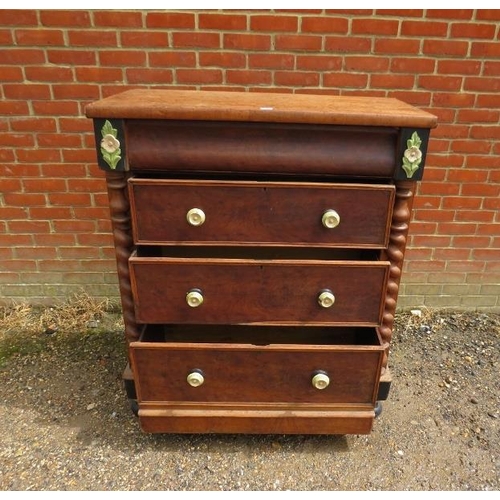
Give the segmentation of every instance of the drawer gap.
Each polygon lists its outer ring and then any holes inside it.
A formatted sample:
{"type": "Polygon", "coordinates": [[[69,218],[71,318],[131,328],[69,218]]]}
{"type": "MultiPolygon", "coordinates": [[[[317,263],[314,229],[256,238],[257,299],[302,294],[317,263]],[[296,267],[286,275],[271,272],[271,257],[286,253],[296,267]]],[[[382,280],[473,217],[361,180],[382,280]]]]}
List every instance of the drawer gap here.
{"type": "Polygon", "coordinates": [[[199,343],[222,344],[245,344],[261,346],[280,344],[299,345],[346,346],[381,347],[381,340],[375,328],[353,327],[283,327],[232,325],[146,325],[141,338],[141,342],[150,343],[199,343]]]}
{"type": "Polygon", "coordinates": [[[260,260],[319,260],[334,261],[338,260],[353,261],[378,261],[381,251],[368,249],[316,248],[306,248],[294,247],[290,248],[276,247],[245,247],[223,246],[197,247],[187,246],[137,246],[137,257],[203,258],[239,259],[260,260]]]}

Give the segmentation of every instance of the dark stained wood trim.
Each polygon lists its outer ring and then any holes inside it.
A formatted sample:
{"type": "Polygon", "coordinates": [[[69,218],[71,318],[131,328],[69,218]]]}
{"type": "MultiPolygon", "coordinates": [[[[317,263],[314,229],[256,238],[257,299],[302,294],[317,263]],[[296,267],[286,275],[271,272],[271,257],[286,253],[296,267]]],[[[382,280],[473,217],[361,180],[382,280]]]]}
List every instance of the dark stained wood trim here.
{"type": "Polygon", "coordinates": [[[407,240],[413,202],[416,186],[415,181],[402,181],[396,183],[396,196],[389,240],[389,244],[386,250],[382,252],[381,259],[390,261],[390,265],[384,311],[382,317],[382,323],[379,329],[383,344],[386,349],[384,357],[382,372],[387,366],[389,346],[391,341],[396,309],[405,251],[407,240]]]}
{"type": "Polygon", "coordinates": [[[122,309],[125,327],[125,336],[128,342],[138,340],[140,336],[140,331],[135,319],[134,304],[131,287],[128,260],[134,248],[133,240],[131,230],[130,205],[129,205],[127,184],[128,174],[124,172],[106,171],[106,178],[112,227],[116,253],[118,279],[122,305],[122,309]]]}

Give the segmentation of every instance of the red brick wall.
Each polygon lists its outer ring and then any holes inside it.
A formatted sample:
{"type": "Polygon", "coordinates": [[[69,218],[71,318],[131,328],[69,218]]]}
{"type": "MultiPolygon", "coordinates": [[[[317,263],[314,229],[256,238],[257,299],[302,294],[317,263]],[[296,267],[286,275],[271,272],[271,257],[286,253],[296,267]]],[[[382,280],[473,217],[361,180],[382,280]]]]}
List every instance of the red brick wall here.
{"type": "Polygon", "coordinates": [[[103,176],[96,167],[90,121],[83,116],[86,103],[134,86],[323,93],[394,96],[439,116],[439,127],[433,132],[425,176],[416,202],[400,302],[404,306],[500,309],[500,30],[500,10],[416,10],[296,11],[76,11],[44,10],[0,11],[0,295],[4,302],[11,299],[50,303],[82,288],[95,296],[117,296],[114,259],[103,176]]]}

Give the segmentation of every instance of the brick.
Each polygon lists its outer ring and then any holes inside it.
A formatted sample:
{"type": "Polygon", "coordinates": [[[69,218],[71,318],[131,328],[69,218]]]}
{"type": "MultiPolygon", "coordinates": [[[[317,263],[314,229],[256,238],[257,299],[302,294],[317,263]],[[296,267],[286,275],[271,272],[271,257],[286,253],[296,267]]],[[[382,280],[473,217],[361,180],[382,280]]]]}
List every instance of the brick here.
{"type": "Polygon", "coordinates": [[[414,74],[416,73],[420,75],[426,73],[434,73],[436,63],[435,59],[418,57],[420,58],[404,57],[393,57],[391,61],[390,67],[391,71],[398,73],[410,73],[414,74]]]}
{"type": "Polygon", "coordinates": [[[473,198],[462,196],[448,196],[443,199],[443,209],[480,209],[482,202],[482,198],[479,197],[473,198]]]}
{"type": "Polygon", "coordinates": [[[394,54],[407,54],[420,55],[420,41],[413,39],[406,39],[402,38],[398,39],[374,39],[374,53],[394,54]]]}
{"type": "Polygon", "coordinates": [[[72,209],[69,207],[60,207],[44,206],[42,207],[30,207],[29,210],[30,217],[36,219],[44,219],[48,220],[63,219],[72,219],[72,209]]]}
{"type": "Polygon", "coordinates": [[[146,15],[146,28],[159,28],[170,29],[174,28],[181,29],[195,29],[195,16],[193,13],[181,12],[183,13],[175,12],[148,12],[146,15]]]}
{"type": "Polygon", "coordinates": [[[71,47],[80,46],[102,47],[107,46],[117,46],[117,39],[116,32],[112,31],[79,31],[69,30],[68,33],[69,43],[71,47]]]}
{"type": "Polygon", "coordinates": [[[9,162],[13,162],[15,161],[15,157],[14,153],[12,149],[0,149],[0,162],[5,162],[3,163],[9,162]]]}
{"type": "Polygon", "coordinates": [[[247,15],[231,14],[200,13],[198,16],[198,24],[200,29],[214,29],[223,31],[242,30],[246,30],[247,26],[247,15]]]}
{"type": "Polygon", "coordinates": [[[94,26],[125,28],[136,27],[142,27],[142,12],[122,12],[114,10],[110,12],[106,11],[93,11],[94,26]]]}
{"type": "Polygon", "coordinates": [[[60,46],[64,45],[64,41],[63,32],[60,30],[47,30],[38,28],[34,30],[26,29],[19,29],[15,30],[15,39],[18,45],[48,46],[60,46]]]}
{"type": "Polygon", "coordinates": [[[179,32],[175,32],[172,34],[173,44],[174,47],[182,47],[205,48],[220,48],[221,41],[219,33],[207,32],[201,32],[191,32],[187,33],[179,32]]]}
{"type": "Polygon", "coordinates": [[[344,60],[344,64],[345,70],[352,71],[382,72],[387,71],[390,63],[390,59],[386,57],[366,56],[345,56],[344,60]]]}
{"type": "Polygon", "coordinates": [[[347,87],[366,88],[368,81],[368,75],[364,74],[331,73],[325,73],[323,76],[323,85],[333,87],[347,87]]]}
{"type": "Polygon", "coordinates": [[[4,200],[6,204],[14,207],[21,206],[19,207],[34,206],[46,206],[46,198],[44,194],[18,193],[4,193],[4,200]]]}
{"type": "Polygon", "coordinates": [[[465,20],[472,19],[473,13],[474,15],[474,10],[470,9],[430,9],[426,11],[426,17],[431,18],[454,19],[460,19],[465,20]]]}
{"type": "Polygon", "coordinates": [[[452,123],[448,125],[449,124],[441,123],[433,132],[433,138],[468,138],[470,129],[467,125],[457,125],[452,123]]]}
{"type": "Polygon", "coordinates": [[[40,20],[42,25],[50,27],[53,26],[75,26],[81,28],[90,27],[90,17],[89,12],[82,10],[40,10],[40,20]]]}
{"type": "Polygon", "coordinates": [[[50,225],[48,221],[40,221],[18,220],[13,220],[8,222],[9,233],[25,233],[29,234],[36,233],[46,233],[50,232],[50,225]]]}
{"type": "Polygon", "coordinates": [[[287,32],[297,32],[298,28],[298,18],[294,16],[259,15],[252,15],[250,18],[250,31],[255,31],[287,32]]]}
{"type": "Polygon", "coordinates": [[[0,133],[0,146],[9,146],[14,148],[19,147],[34,147],[34,138],[32,134],[24,134],[16,133],[18,134],[10,133],[0,133]]]}
{"type": "Polygon", "coordinates": [[[451,34],[450,32],[452,38],[473,38],[490,39],[494,39],[496,28],[493,24],[481,23],[473,22],[475,23],[452,23],[451,26],[451,34]]]}
{"type": "Polygon", "coordinates": [[[447,179],[452,182],[468,183],[475,182],[486,182],[489,172],[486,170],[474,170],[463,168],[450,168],[447,175],[447,179]]]}
{"type": "Polygon", "coordinates": [[[96,161],[95,150],[84,150],[80,148],[76,149],[62,149],[62,158],[63,162],[68,163],[95,163],[96,161]]]}
{"type": "Polygon", "coordinates": [[[428,39],[423,41],[423,48],[422,52],[427,55],[466,57],[468,50],[468,42],[462,42],[454,40],[438,40],[428,39]]]}
{"type": "Polygon", "coordinates": [[[335,52],[356,52],[369,53],[371,49],[372,42],[370,38],[358,37],[347,37],[325,36],[325,50],[335,52]]]}
{"type": "MultiPolygon", "coordinates": [[[[36,271],[36,263],[34,260],[20,259],[14,259],[16,260],[4,261],[5,262],[0,261],[0,270],[15,271],[19,271],[23,272],[28,271],[36,271]]],[[[18,286],[23,286],[22,284],[18,286]]]]}
{"type": "MultiPolygon", "coordinates": [[[[56,248],[52,247],[20,247],[15,250],[16,259],[33,259],[37,260],[48,259],[55,259],[57,256],[56,248]]],[[[24,278],[24,272],[23,275],[24,278]]]]}
{"type": "Polygon", "coordinates": [[[399,21],[382,19],[366,18],[354,19],[353,18],[351,26],[351,33],[355,35],[359,34],[378,35],[393,36],[398,34],[399,25],[399,21]]]}
{"type": "Polygon", "coordinates": [[[57,249],[59,256],[63,259],[76,259],[80,260],[85,259],[99,259],[99,249],[95,247],[60,247],[57,249]]]}
{"type": "Polygon", "coordinates": [[[316,72],[285,71],[276,71],[274,75],[274,84],[281,86],[304,86],[317,87],[320,82],[320,75],[316,72]]]}
{"type": "Polygon", "coordinates": [[[81,148],[81,136],[74,134],[52,133],[53,134],[45,133],[39,133],[37,136],[37,143],[39,147],[50,147],[73,148],[81,148]]]}
{"type": "Polygon", "coordinates": [[[21,180],[17,178],[3,178],[2,181],[2,191],[3,193],[8,192],[18,192],[22,190],[22,187],[21,180]]]}
{"type": "MultiPolygon", "coordinates": [[[[228,52],[201,52],[199,55],[199,60],[200,66],[213,66],[229,68],[244,68],[246,65],[246,55],[242,53],[228,52]]],[[[256,54],[257,57],[261,54],[256,54]]]]}
{"type": "Polygon", "coordinates": [[[177,69],[175,72],[177,83],[191,83],[196,84],[203,83],[205,84],[222,83],[222,71],[219,69],[177,69]]]}
{"type": "Polygon", "coordinates": [[[147,53],[133,50],[109,50],[105,51],[100,51],[98,55],[99,57],[99,63],[103,66],[144,66],[146,63],[146,54],[147,53]]]}
{"type": "Polygon", "coordinates": [[[41,166],[42,176],[53,177],[55,178],[58,177],[68,178],[73,177],[84,177],[88,174],[85,165],[71,165],[66,168],[62,168],[60,163],[46,163],[41,166]]]}
{"type": "Polygon", "coordinates": [[[419,87],[429,90],[454,91],[458,91],[461,89],[463,78],[456,76],[441,76],[427,75],[423,75],[418,77],[418,83],[419,87]]]}
{"type": "Polygon", "coordinates": [[[69,193],[48,193],[49,203],[56,206],[84,206],[91,205],[90,200],[90,193],[69,193]]]}
{"type": "Polygon", "coordinates": [[[38,24],[37,14],[36,10],[27,10],[4,9],[0,9],[0,26],[37,26],[38,24]]]}
{"type": "Polygon", "coordinates": [[[34,110],[36,114],[41,115],[57,116],[60,115],[68,115],[73,116],[79,114],[78,103],[73,101],[33,101],[32,105],[34,110]]]}
{"type": "Polygon", "coordinates": [[[58,192],[66,191],[66,179],[58,178],[44,177],[37,179],[23,179],[23,185],[25,193],[35,193],[58,192]]]}
{"type": "Polygon", "coordinates": [[[75,72],[76,80],[80,82],[116,82],[123,81],[123,74],[122,69],[118,68],[98,67],[76,67],[75,72]]]}
{"type": "MultiPolygon", "coordinates": [[[[22,71],[20,67],[11,67],[3,66],[1,70],[0,77],[0,82],[23,82],[24,78],[22,71]]],[[[26,70],[28,69],[30,68],[26,68],[26,70]]]]}
{"type": "MultiPolygon", "coordinates": [[[[432,97],[432,101],[433,107],[443,107],[464,108],[473,107],[476,99],[476,95],[471,93],[460,93],[438,92],[433,92],[432,97]]],[[[478,100],[479,98],[482,96],[478,96],[478,100]]]]}
{"type": "Polygon", "coordinates": [[[479,57],[484,59],[487,58],[500,58],[500,42],[472,42],[471,53],[471,57],[479,57]]]}
{"type": "Polygon", "coordinates": [[[257,34],[230,34],[223,34],[223,48],[227,49],[246,50],[270,50],[271,46],[271,38],[269,35],[257,34]]]}
{"type": "Polygon", "coordinates": [[[475,236],[457,236],[453,237],[453,246],[457,248],[472,248],[470,249],[479,248],[487,248],[490,243],[490,238],[486,236],[479,237],[481,236],[473,235],[475,236]]]}
{"type": "Polygon", "coordinates": [[[495,211],[489,211],[483,210],[479,211],[475,210],[461,210],[456,213],[456,220],[459,222],[471,222],[486,223],[490,223],[494,222],[494,218],[496,213],[495,211]]]}
{"type": "Polygon", "coordinates": [[[464,89],[468,91],[492,93],[500,91],[500,80],[498,77],[494,78],[484,77],[466,77],[464,83],[464,89]]]}
{"type": "Polygon", "coordinates": [[[96,57],[95,52],[87,50],[56,49],[49,49],[47,52],[47,58],[49,63],[61,65],[67,64],[72,66],[79,65],[86,65],[88,66],[95,65],[96,61],[96,57]]]}
{"type": "Polygon", "coordinates": [[[413,21],[402,20],[401,33],[402,36],[433,37],[446,37],[448,32],[448,23],[444,22],[439,22],[431,21],[427,20],[418,21],[412,20],[413,21]]]}
{"type": "Polygon", "coordinates": [[[148,84],[153,83],[158,83],[167,84],[173,82],[173,71],[170,69],[150,69],[144,68],[138,69],[126,69],[125,73],[128,83],[141,83],[148,82],[148,84]]]}
{"type": "Polygon", "coordinates": [[[6,98],[13,99],[24,99],[28,100],[35,99],[50,99],[51,97],[50,86],[46,84],[3,84],[4,94],[6,98]]]}
{"type": "Polygon", "coordinates": [[[376,15],[387,16],[395,16],[401,18],[402,16],[407,17],[423,17],[424,11],[421,9],[378,9],[375,11],[376,15]]]}
{"type": "Polygon", "coordinates": [[[438,74],[446,74],[469,75],[479,75],[481,70],[481,62],[472,60],[441,60],[437,62],[438,66],[438,74]]]}
{"type": "Polygon", "coordinates": [[[93,131],[92,125],[92,121],[84,117],[80,117],[76,118],[73,117],[69,118],[60,118],[58,119],[60,130],[63,132],[82,132],[93,131]]]}
{"type": "Polygon", "coordinates": [[[231,84],[250,85],[270,85],[272,82],[272,74],[270,71],[262,70],[231,70],[227,69],[226,72],[226,81],[231,84]]]}
{"type": "MultiPolygon", "coordinates": [[[[171,67],[196,67],[196,52],[192,51],[173,51],[171,52],[152,52],[148,54],[149,60],[149,65],[155,67],[164,67],[162,66],[171,67]]],[[[200,61],[202,56],[206,53],[199,53],[200,61]]]]}
{"type": "Polygon", "coordinates": [[[27,80],[35,81],[50,82],[68,82],[74,80],[73,73],[72,69],[68,67],[63,67],[61,66],[55,67],[44,66],[40,67],[34,66],[30,66],[25,68],[25,73],[27,80]]]}
{"type": "Polygon", "coordinates": [[[486,154],[490,152],[490,144],[482,141],[472,140],[454,140],[452,147],[454,152],[472,153],[481,154],[486,154]]]}
{"type": "Polygon", "coordinates": [[[85,220],[73,220],[57,220],[53,221],[53,225],[56,233],[69,233],[90,232],[95,232],[95,221],[85,220]]]}
{"type": "Polygon", "coordinates": [[[330,34],[332,33],[347,34],[349,27],[349,23],[348,19],[342,17],[318,16],[302,18],[301,27],[301,32],[322,33],[326,33],[330,34]]]}
{"type": "Polygon", "coordinates": [[[412,89],[415,83],[415,79],[414,75],[405,75],[375,74],[370,76],[370,88],[407,89],[412,89]]]}
{"type": "Polygon", "coordinates": [[[500,21],[500,11],[497,9],[478,9],[476,12],[476,19],[479,20],[496,21],[500,21]]]}
{"type": "Polygon", "coordinates": [[[500,249],[477,248],[472,250],[472,258],[483,261],[490,261],[488,260],[500,262],[500,249]]]}
{"type": "Polygon", "coordinates": [[[478,184],[472,183],[465,183],[462,187],[462,195],[466,196],[497,197],[500,196],[500,184],[486,184],[482,183],[478,184]]]}
{"type": "Polygon", "coordinates": [[[276,35],[275,43],[276,49],[281,50],[297,50],[312,51],[310,50],[318,51],[321,49],[322,43],[322,39],[320,36],[310,35],[276,35]]]}
{"type": "Polygon", "coordinates": [[[61,158],[60,151],[59,149],[16,149],[16,155],[18,162],[25,162],[29,163],[36,162],[59,162],[61,158]]]}
{"type": "Polygon", "coordinates": [[[397,90],[389,90],[387,96],[389,97],[393,97],[401,100],[409,104],[419,107],[429,107],[431,100],[431,93],[426,91],[425,92],[421,91],[411,90],[413,91],[397,90]]]}
{"type": "Polygon", "coordinates": [[[72,178],[67,180],[68,191],[74,192],[97,193],[103,191],[104,186],[101,179],[91,178],[72,178]]]}
{"type": "Polygon", "coordinates": [[[28,49],[23,48],[21,49],[17,48],[9,47],[9,50],[4,50],[0,51],[0,64],[15,64],[19,65],[38,64],[45,62],[45,54],[43,49],[28,49]]]}
{"type": "MultiPolygon", "coordinates": [[[[296,60],[297,70],[323,71],[328,71],[341,70],[343,61],[341,57],[326,55],[318,55],[313,54],[309,55],[297,55],[296,60]]],[[[293,64],[293,60],[292,58],[291,64],[293,64]]]]}
{"type": "Polygon", "coordinates": [[[500,76],[500,61],[496,62],[497,61],[484,61],[483,66],[483,75],[486,76],[500,76]]]}
{"type": "Polygon", "coordinates": [[[168,36],[166,32],[142,31],[124,31],[120,33],[121,43],[123,47],[168,47],[168,36]]]}
{"type": "Polygon", "coordinates": [[[74,84],[63,84],[61,85],[53,84],[52,87],[54,98],[59,100],[80,99],[96,100],[100,98],[100,90],[97,84],[74,84]]]}
{"type": "Polygon", "coordinates": [[[477,107],[481,107],[497,109],[500,108],[500,94],[479,94],[477,97],[477,107]]]}
{"type": "Polygon", "coordinates": [[[500,128],[497,126],[475,125],[477,126],[473,125],[470,129],[470,137],[473,139],[494,139],[498,140],[500,137],[500,128]]]}

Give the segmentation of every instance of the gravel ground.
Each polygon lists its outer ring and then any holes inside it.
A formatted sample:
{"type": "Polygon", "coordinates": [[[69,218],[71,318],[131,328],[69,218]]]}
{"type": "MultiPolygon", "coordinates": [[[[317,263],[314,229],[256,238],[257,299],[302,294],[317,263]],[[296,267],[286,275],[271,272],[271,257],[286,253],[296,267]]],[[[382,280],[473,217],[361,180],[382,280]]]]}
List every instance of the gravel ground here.
{"type": "Polygon", "coordinates": [[[121,376],[126,357],[122,334],[115,329],[92,329],[79,333],[43,333],[10,350],[0,367],[1,402],[0,407],[0,490],[168,490],[175,491],[198,490],[282,490],[303,491],[336,490],[498,490],[500,486],[500,392],[499,387],[500,315],[474,313],[424,312],[421,317],[406,313],[399,315],[390,360],[393,383],[390,396],[370,436],[198,435],[150,435],[142,433],[122,391],[121,376]]]}

